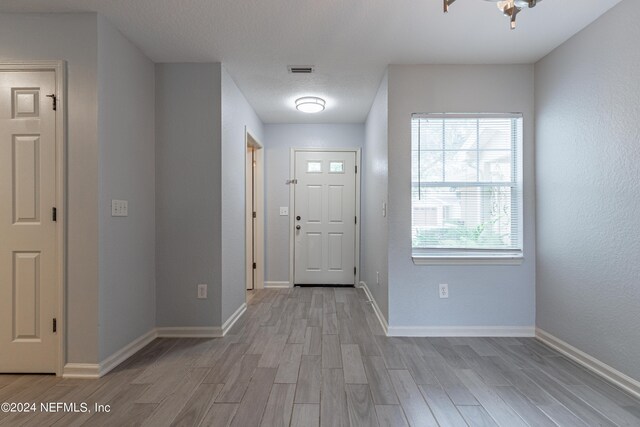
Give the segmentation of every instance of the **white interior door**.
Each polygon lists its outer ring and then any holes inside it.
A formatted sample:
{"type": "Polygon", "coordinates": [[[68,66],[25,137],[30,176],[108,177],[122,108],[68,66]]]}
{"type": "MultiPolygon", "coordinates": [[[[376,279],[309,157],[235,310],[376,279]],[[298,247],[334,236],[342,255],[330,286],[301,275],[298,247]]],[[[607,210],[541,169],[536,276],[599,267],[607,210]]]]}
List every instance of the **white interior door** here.
{"type": "Polygon", "coordinates": [[[299,285],[305,284],[314,285],[355,285],[356,213],[356,152],[325,152],[295,151],[295,191],[294,222],[294,284],[299,285]]]}
{"type": "Polygon", "coordinates": [[[0,71],[0,372],[51,373],[56,371],[57,340],[52,327],[57,305],[56,266],[56,229],[52,214],[56,196],[56,168],[55,113],[52,99],[46,96],[55,93],[55,73],[51,71],[0,71]]]}

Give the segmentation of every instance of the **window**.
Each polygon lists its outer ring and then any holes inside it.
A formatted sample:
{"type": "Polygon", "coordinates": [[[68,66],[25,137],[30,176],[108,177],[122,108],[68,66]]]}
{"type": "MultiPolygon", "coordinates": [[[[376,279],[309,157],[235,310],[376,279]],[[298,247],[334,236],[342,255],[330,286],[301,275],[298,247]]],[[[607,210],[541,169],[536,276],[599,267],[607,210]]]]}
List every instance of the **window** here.
{"type": "Polygon", "coordinates": [[[518,114],[413,114],[412,119],[412,234],[413,257],[416,262],[421,260],[466,259],[509,259],[516,260],[522,257],[522,162],[521,158],[523,118],[518,114]]]}

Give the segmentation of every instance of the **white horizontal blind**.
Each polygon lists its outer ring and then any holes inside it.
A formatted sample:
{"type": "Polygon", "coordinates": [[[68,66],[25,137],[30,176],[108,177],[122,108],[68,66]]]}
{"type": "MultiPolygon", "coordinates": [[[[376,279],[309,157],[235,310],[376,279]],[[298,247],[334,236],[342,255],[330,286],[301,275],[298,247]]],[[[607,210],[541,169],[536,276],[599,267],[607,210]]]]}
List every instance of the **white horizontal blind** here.
{"type": "Polygon", "coordinates": [[[412,118],[412,243],[414,249],[454,252],[459,251],[488,252],[522,252],[522,221],[521,156],[523,119],[521,115],[509,114],[414,114],[412,118]]]}

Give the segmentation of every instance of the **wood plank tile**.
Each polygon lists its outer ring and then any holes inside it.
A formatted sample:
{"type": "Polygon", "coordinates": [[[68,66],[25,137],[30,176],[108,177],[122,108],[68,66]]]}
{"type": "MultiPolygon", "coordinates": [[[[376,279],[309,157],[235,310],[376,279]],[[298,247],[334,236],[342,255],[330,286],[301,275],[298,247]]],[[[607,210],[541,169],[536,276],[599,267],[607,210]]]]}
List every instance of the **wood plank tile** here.
{"type": "Polygon", "coordinates": [[[307,318],[301,318],[299,319],[294,319],[291,330],[291,335],[290,333],[287,343],[300,343],[304,344],[305,340],[307,324],[307,318]]]}
{"type": "Polygon", "coordinates": [[[412,427],[423,426],[430,426],[437,427],[437,423],[410,374],[408,370],[390,370],[389,374],[399,400],[409,423],[412,427]]]}
{"type": "Polygon", "coordinates": [[[222,390],[222,384],[201,384],[196,390],[189,401],[188,401],[172,423],[171,427],[184,427],[196,425],[199,425],[209,410],[220,390],[222,390]]]}
{"type": "Polygon", "coordinates": [[[429,342],[431,343],[434,348],[451,367],[455,369],[469,369],[468,365],[460,355],[456,352],[451,344],[444,338],[429,338],[429,342]]]}
{"type": "Polygon", "coordinates": [[[482,406],[459,406],[458,409],[467,423],[471,427],[499,427],[493,419],[482,406]]]}
{"type": "Polygon", "coordinates": [[[276,374],[276,368],[257,368],[254,373],[249,386],[240,404],[230,426],[245,427],[259,426],[263,413],[265,409],[276,374]]]}
{"type": "Polygon", "coordinates": [[[208,375],[204,379],[203,383],[211,383],[218,384],[223,382],[228,373],[237,362],[248,349],[249,345],[242,343],[234,343],[229,345],[212,368],[208,375]]]}
{"type": "Polygon", "coordinates": [[[442,359],[438,352],[437,355],[429,356],[425,356],[424,360],[426,364],[455,405],[460,406],[475,405],[479,405],[479,403],[467,388],[455,374],[453,368],[442,359]]]}
{"type": "Polygon", "coordinates": [[[422,355],[411,352],[402,352],[402,357],[405,364],[417,385],[434,385],[439,384],[436,378],[429,368],[427,363],[422,355]]]}
{"type": "Polygon", "coordinates": [[[369,386],[365,384],[346,384],[347,405],[351,427],[357,427],[361,426],[366,427],[379,427],[374,406],[369,388],[369,386]]]}
{"type": "Polygon", "coordinates": [[[577,417],[571,412],[562,405],[558,403],[554,403],[538,407],[542,411],[559,426],[566,427],[589,427],[584,422],[577,417]]]}
{"type": "Polygon", "coordinates": [[[214,403],[209,410],[203,419],[200,425],[204,427],[229,427],[235,414],[237,411],[239,404],[214,403]]]}
{"type": "Polygon", "coordinates": [[[291,427],[319,427],[320,419],[320,404],[294,404],[291,425],[291,427]]]}
{"type": "Polygon", "coordinates": [[[321,327],[307,327],[306,331],[303,355],[321,355],[322,345],[322,331],[321,327]]]}
{"type": "Polygon", "coordinates": [[[302,356],[294,403],[310,403],[315,404],[320,403],[320,395],[322,380],[322,373],[321,356],[302,356]]]}
{"type": "Polygon", "coordinates": [[[466,423],[456,407],[441,387],[433,385],[420,385],[419,388],[425,400],[429,406],[436,420],[441,427],[458,427],[458,426],[462,427],[466,426],[466,423]]]}
{"type": "Polygon", "coordinates": [[[375,407],[378,420],[380,427],[410,427],[407,421],[403,411],[400,405],[376,405],[375,407]]]}
{"type": "Polygon", "coordinates": [[[287,341],[287,335],[273,335],[267,344],[258,363],[258,367],[263,368],[277,368],[280,362],[281,356],[287,341]]]}
{"type": "Polygon", "coordinates": [[[341,348],[340,346],[339,337],[336,335],[322,335],[322,368],[325,369],[338,368],[342,368],[341,348]]]}
{"type": "Polygon", "coordinates": [[[618,426],[628,427],[635,426],[640,426],[640,420],[632,414],[620,406],[615,402],[597,391],[588,386],[566,386],[570,391],[598,411],[618,426]]]}
{"type": "Polygon", "coordinates": [[[359,347],[357,344],[342,344],[341,348],[343,368],[346,384],[367,384],[367,379],[359,347]]]}
{"type": "Polygon", "coordinates": [[[217,403],[239,403],[242,399],[254,372],[257,367],[257,363],[261,356],[259,355],[252,355],[246,354],[233,366],[224,380],[224,386],[214,401],[217,403]]]}
{"type": "Polygon", "coordinates": [[[456,374],[485,409],[498,424],[511,427],[527,427],[527,425],[510,406],[505,403],[493,389],[489,388],[476,373],[468,369],[463,370],[456,370],[456,374]]]}
{"type": "Polygon", "coordinates": [[[555,423],[550,419],[536,406],[514,388],[512,387],[494,387],[500,397],[528,424],[531,426],[555,427],[555,423]]]}
{"type": "Polygon", "coordinates": [[[295,390],[295,384],[273,384],[260,426],[267,427],[288,427],[290,424],[292,413],[295,390]]]}
{"type": "Polygon", "coordinates": [[[399,345],[402,341],[397,338],[392,338],[377,336],[376,341],[382,353],[387,369],[399,369],[403,370],[407,369],[402,357],[399,347],[399,345]]]}
{"type": "Polygon", "coordinates": [[[603,416],[581,399],[572,393],[556,381],[540,370],[526,369],[523,371],[529,378],[539,385],[554,398],[577,416],[588,425],[595,425],[600,426],[613,427],[615,424],[603,416]]]}
{"type": "Polygon", "coordinates": [[[210,371],[210,368],[197,368],[181,367],[177,370],[167,372],[165,376],[154,383],[148,384],[144,393],[138,397],[136,403],[160,403],[167,397],[174,393],[183,382],[188,381],[197,384],[202,383],[210,371]]]}
{"type": "Polygon", "coordinates": [[[322,369],[322,388],[320,406],[321,415],[320,416],[320,425],[324,427],[349,427],[349,418],[345,391],[344,376],[342,369],[322,369]]]}
{"type": "Polygon", "coordinates": [[[489,359],[481,358],[469,345],[457,345],[452,347],[463,359],[468,365],[472,369],[483,378],[483,382],[491,386],[508,386],[512,384],[502,375],[499,368],[491,363],[489,359]]]}
{"type": "Polygon", "coordinates": [[[338,335],[338,321],[336,313],[323,313],[323,326],[322,333],[326,335],[338,335]]]}
{"type": "Polygon", "coordinates": [[[201,383],[206,373],[202,375],[187,376],[183,382],[176,388],[174,392],[165,397],[158,405],[152,414],[144,421],[143,426],[148,427],[152,427],[169,424],[173,421],[183,408],[201,383]]]}
{"type": "Polygon", "coordinates": [[[428,425],[476,425],[513,427],[525,424],[532,426],[640,426],[640,401],[563,357],[534,339],[496,338],[400,338],[383,336],[376,318],[362,291],[357,289],[296,288],[277,290],[256,290],[248,293],[248,310],[225,338],[157,339],[103,378],[93,381],[67,380],[41,375],[0,375],[0,396],[37,402],[48,400],[110,404],[113,410],[108,414],[78,413],[0,414],[0,425],[73,427],[83,425],[139,425],[162,427],[172,423],[204,426],[313,425],[377,425],[385,426],[428,425]]]}
{"type": "Polygon", "coordinates": [[[363,360],[368,381],[372,394],[373,400],[376,405],[395,405],[399,404],[396,393],[383,360],[382,356],[366,356],[363,360]]]}
{"type": "Polygon", "coordinates": [[[288,383],[295,384],[297,381],[303,350],[304,344],[286,344],[282,354],[281,360],[277,372],[275,382],[278,383],[288,383]]]}

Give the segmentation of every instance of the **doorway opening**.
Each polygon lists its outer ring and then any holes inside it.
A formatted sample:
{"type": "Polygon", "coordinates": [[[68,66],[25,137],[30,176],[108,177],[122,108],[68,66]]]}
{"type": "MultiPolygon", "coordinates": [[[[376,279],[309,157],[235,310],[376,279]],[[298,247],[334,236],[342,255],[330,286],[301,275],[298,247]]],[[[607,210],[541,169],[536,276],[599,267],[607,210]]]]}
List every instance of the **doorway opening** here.
{"type": "Polygon", "coordinates": [[[246,249],[246,292],[264,288],[264,174],[264,150],[262,145],[249,130],[245,130],[246,149],[245,168],[245,212],[246,221],[245,225],[246,249]]]}

